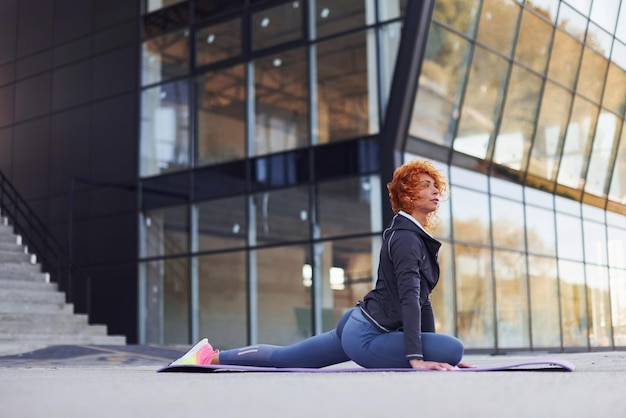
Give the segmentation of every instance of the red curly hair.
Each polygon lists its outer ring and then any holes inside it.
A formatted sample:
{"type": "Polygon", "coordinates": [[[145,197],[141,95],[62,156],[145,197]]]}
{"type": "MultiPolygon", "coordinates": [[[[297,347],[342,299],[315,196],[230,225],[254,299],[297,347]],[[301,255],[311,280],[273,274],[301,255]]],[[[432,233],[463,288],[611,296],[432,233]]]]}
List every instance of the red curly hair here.
{"type": "MultiPolygon", "coordinates": [[[[418,159],[414,159],[397,168],[394,172],[392,181],[387,184],[391,206],[394,213],[401,211],[411,213],[410,202],[412,197],[416,195],[418,191],[424,187],[418,176],[423,173],[427,174],[433,178],[442,200],[448,199],[448,182],[446,177],[436,168],[432,162],[418,159]]],[[[430,232],[434,231],[439,224],[438,211],[429,213],[426,223],[423,227],[430,232]]]]}

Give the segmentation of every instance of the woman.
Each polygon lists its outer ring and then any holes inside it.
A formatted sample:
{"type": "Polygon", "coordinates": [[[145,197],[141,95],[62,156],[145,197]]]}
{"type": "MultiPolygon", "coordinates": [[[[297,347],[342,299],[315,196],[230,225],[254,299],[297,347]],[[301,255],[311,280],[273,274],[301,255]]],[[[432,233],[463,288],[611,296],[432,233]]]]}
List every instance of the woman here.
{"type": "Polygon", "coordinates": [[[205,338],[170,365],[193,364],[219,364],[276,367],[297,367],[318,368],[351,360],[366,368],[404,368],[444,370],[470,366],[460,362],[463,354],[463,344],[454,337],[436,333],[430,295],[439,278],[438,252],[441,244],[427,232],[436,229],[438,206],[447,193],[447,181],[431,162],[416,159],[405,164],[395,170],[392,181],[387,185],[391,204],[395,215],[390,225],[384,232],[376,285],[355,307],[347,311],[340,319],[335,329],[288,346],[256,345],[222,351],[214,350],[205,338]]]}

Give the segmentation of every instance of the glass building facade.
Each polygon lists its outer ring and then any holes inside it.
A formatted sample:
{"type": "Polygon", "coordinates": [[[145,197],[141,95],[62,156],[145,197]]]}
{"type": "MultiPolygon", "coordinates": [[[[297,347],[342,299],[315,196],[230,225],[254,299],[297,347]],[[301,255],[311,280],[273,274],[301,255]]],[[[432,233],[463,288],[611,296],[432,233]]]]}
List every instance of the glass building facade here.
{"type": "Polygon", "coordinates": [[[438,332],[459,336],[468,351],[591,350],[626,346],[626,0],[444,0],[164,1],[148,0],[143,6],[140,56],[139,239],[139,342],[184,345],[207,335],[216,346],[227,348],[253,343],[287,344],[333,328],[339,316],[371,289],[375,280],[382,229],[391,216],[385,186],[396,166],[413,157],[431,159],[449,177],[452,197],[440,208],[442,222],[434,235],[444,244],[440,253],[441,279],[432,296],[438,332]]]}

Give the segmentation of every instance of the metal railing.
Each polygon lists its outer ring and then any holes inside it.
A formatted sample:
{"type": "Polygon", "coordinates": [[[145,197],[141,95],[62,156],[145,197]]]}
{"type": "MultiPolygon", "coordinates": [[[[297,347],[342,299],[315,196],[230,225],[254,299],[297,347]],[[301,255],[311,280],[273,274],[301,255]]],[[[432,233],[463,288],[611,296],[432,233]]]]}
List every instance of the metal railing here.
{"type": "Polygon", "coordinates": [[[76,275],[78,279],[84,281],[86,296],[85,300],[87,313],[90,314],[90,291],[91,281],[89,276],[78,267],[72,264],[66,250],[50,232],[44,223],[5,175],[0,170],[0,215],[7,218],[13,228],[14,233],[20,236],[29,253],[34,254],[43,271],[50,274],[50,279],[59,285],[60,290],[65,292],[67,302],[75,300],[72,291],[72,276],[76,275]]]}

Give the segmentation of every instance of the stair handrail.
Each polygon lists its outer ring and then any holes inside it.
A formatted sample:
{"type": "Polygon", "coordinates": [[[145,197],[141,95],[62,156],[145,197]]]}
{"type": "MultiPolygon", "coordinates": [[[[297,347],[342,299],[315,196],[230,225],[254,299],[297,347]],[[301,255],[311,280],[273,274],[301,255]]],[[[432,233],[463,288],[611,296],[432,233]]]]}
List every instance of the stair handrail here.
{"type": "Polygon", "coordinates": [[[41,266],[43,272],[50,273],[50,279],[59,285],[60,290],[64,291],[67,302],[74,302],[72,283],[72,275],[76,274],[85,284],[85,305],[87,317],[91,317],[91,304],[90,300],[91,288],[91,277],[80,266],[73,264],[68,252],[62,244],[54,237],[45,224],[2,171],[0,169],[0,215],[4,215],[10,220],[14,233],[22,237],[22,243],[28,249],[29,253],[34,254],[41,266]]]}
{"type": "Polygon", "coordinates": [[[63,247],[48,230],[46,226],[24,198],[20,194],[4,173],[0,169],[0,212],[10,220],[14,233],[22,237],[23,243],[29,250],[30,253],[35,255],[41,261],[44,271],[56,270],[57,277],[62,277],[62,271],[64,258],[63,247]]]}

